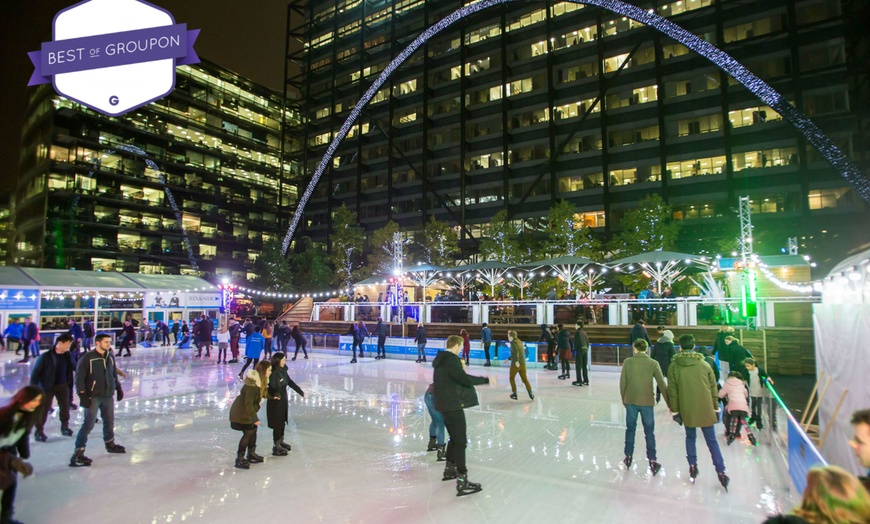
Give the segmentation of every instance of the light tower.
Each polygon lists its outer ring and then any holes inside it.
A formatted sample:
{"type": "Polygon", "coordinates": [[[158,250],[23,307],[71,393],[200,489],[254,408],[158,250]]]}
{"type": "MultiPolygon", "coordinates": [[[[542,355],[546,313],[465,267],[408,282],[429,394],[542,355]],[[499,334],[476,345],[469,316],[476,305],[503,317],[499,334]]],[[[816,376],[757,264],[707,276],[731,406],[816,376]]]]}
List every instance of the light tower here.
{"type": "Polygon", "coordinates": [[[755,269],[756,263],[754,258],[750,201],[749,196],[739,197],[739,212],[741,235],[739,241],[741,260],[741,267],[743,271],[743,279],[741,299],[741,313],[746,319],[748,329],[755,329],[757,321],[757,294],[755,269]]]}

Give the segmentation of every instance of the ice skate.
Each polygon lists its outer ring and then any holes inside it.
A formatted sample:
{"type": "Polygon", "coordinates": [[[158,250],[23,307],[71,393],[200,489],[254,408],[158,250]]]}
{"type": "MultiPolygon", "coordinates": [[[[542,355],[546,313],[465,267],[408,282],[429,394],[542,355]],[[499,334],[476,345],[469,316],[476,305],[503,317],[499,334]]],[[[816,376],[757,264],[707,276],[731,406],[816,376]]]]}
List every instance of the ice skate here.
{"type": "Polygon", "coordinates": [[[455,464],[448,460],[446,463],[442,478],[442,481],[446,481],[456,479],[458,476],[455,464]]]}
{"type": "Polygon", "coordinates": [[[517,394],[515,392],[510,394],[510,398],[514,400],[517,400],[517,394]]]}
{"type": "Polygon", "coordinates": [[[288,451],[282,447],[281,447],[279,442],[275,442],[273,447],[272,450],[272,455],[275,456],[286,456],[288,455],[288,451]]]}
{"type": "Polygon", "coordinates": [[[437,456],[436,461],[440,462],[442,461],[446,461],[446,446],[445,444],[441,444],[436,446],[437,448],[437,456]]]}
{"type": "Polygon", "coordinates": [[[34,439],[39,442],[46,442],[47,440],[47,435],[41,430],[37,430],[34,435],[34,439]]]}
{"type": "Polygon", "coordinates": [[[689,472],[690,478],[692,483],[694,483],[698,475],[698,469],[697,465],[690,465],[689,472]]]}
{"type": "Polygon", "coordinates": [[[257,447],[249,447],[247,451],[247,456],[246,458],[248,462],[253,463],[260,463],[264,462],[265,458],[255,453],[257,447]]]}
{"type": "Polygon", "coordinates": [[[243,453],[239,453],[236,458],[234,466],[240,469],[250,469],[250,461],[246,460],[243,453]]]}
{"type": "Polygon", "coordinates": [[[127,451],[124,446],[118,445],[113,441],[106,442],[105,445],[106,451],[110,453],[123,454],[127,451]]]}
{"type": "Polygon", "coordinates": [[[435,451],[437,450],[436,437],[432,436],[431,435],[428,443],[427,452],[435,451]]]}
{"type": "Polygon", "coordinates": [[[750,440],[751,445],[755,446],[759,445],[758,444],[756,437],[751,433],[749,433],[748,436],[749,442],[750,440]]]}
{"type": "Polygon", "coordinates": [[[62,435],[65,436],[69,437],[73,436],[73,431],[68,427],[62,427],[61,432],[62,435]]]}
{"type": "Polygon", "coordinates": [[[69,465],[71,467],[84,467],[92,465],[92,460],[84,455],[85,448],[79,448],[75,450],[73,457],[72,455],[69,465]]]}
{"type": "Polygon", "coordinates": [[[727,476],[725,472],[719,472],[718,474],[718,478],[722,486],[725,488],[726,492],[728,491],[728,486],[730,482],[730,478],[727,476]]]}
{"type": "Polygon", "coordinates": [[[468,481],[467,476],[468,475],[464,475],[457,479],[457,496],[463,496],[476,493],[482,490],[481,484],[468,481]]]}
{"type": "Polygon", "coordinates": [[[534,400],[535,398],[535,396],[532,391],[528,391],[528,394],[530,398],[530,400],[534,400]]]}
{"type": "Polygon", "coordinates": [[[286,443],[282,441],[278,443],[278,445],[287,451],[291,451],[292,449],[291,445],[286,443]]]}
{"type": "Polygon", "coordinates": [[[652,473],[653,476],[656,476],[657,474],[661,469],[661,464],[654,460],[650,460],[649,463],[650,469],[652,473]]]}
{"type": "Polygon", "coordinates": [[[633,460],[633,457],[630,455],[626,455],[624,459],[623,458],[623,462],[626,467],[626,468],[630,468],[633,460]]]}

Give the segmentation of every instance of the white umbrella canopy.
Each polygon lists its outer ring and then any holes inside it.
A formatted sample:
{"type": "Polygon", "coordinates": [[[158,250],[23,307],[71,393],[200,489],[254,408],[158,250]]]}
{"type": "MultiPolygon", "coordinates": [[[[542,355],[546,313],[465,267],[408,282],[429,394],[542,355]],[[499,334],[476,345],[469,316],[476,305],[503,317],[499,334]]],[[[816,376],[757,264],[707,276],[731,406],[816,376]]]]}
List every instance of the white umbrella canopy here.
{"type": "Polygon", "coordinates": [[[709,266],[707,257],[698,255],[675,252],[656,250],[608,262],[615,271],[632,272],[644,272],[652,279],[656,281],[656,293],[661,294],[663,281],[668,287],[672,285],[684,272],[694,266],[701,269],[709,266]]]}
{"type": "Polygon", "coordinates": [[[423,300],[425,301],[427,288],[431,287],[440,279],[440,275],[447,270],[445,268],[429,264],[420,264],[407,269],[410,280],[423,288],[423,300]]]}
{"type": "Polygon", "coordinates": [[[586,258],[575,256],[562,256],[531,262],[522,266],[524,267],[538,269],[544,267],[548,267],[567,284],[569,292],[574,290],[575,283],[579,283],[588,279],[588,273],[584,271],[588,266],[593,265],[602,266],[597,273],[605,273],[608,267],[586,258]]]}

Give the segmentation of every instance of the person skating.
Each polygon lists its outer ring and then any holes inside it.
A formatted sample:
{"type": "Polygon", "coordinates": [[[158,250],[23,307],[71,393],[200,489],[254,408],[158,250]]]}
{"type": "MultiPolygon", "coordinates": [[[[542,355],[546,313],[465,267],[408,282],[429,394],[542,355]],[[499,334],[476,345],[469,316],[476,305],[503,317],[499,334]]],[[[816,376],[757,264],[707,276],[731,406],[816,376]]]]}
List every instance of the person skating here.
{"type": "Polygon", "coordinates": [[[226,324],[221,324],[218,330],[217,336],[218,346],[218,354],[217,363],[227,363],[227,354],[230,342],[230,333],[226,324]]]}
{"type": "Polygon", "coordinates": [[[214,328],[214,324],[209,317],[203,314],[200,319],[199,324],[198,337],[199,341],[198,346],[200,350],[197,356],[198,358],[201,354],[201,349],[204,347],[206,351],[206,358],[210,358],[210,351],[212,343],[212,333],[214,328]]]}
{"type": "Polygon", "coordinates": [[[0,409],[0,489],[2,493],[0,500],[0,524],[21,524],[13,518],[15,497],[17,489],[17,473],[21,473],[27,479],[33,472],[32,465],[24,461],[30,458],[29,436],[37,415],[37,411],[42,402],[42,390],[36,386],[30,385],[24,387],[15,394],[7,405],[0,409]]]}
{"type": "Polygon", "coordinates": [[[555,370],[557,369],[555,361],[555,338],[549,327],[545,324],[540,324],[541,332],[538,342],[546,342],[547,346],[547,364],[543,369],[551,370],[555,370]]]}
{"type": "Polygon", "coordinates": [[[352,340],[352,359],[349,363],[357,363],[357,347],[359,346],[361,350],[361,340],[358,327],[355,323],[351,323],[346,334],[350,336],[352,340]]]}
{"type": "Polygon", "coordinates": [[[47,442],[47,437],[43,431],[53,399],[57,398],[62,435],[72,437],[73,433],[69,426],[69,399],[70,386],[73,382],[73,365],[69,351],[74,339],[70,334],[62,334],[56,339],[54,348],[42,354],[37,360],[32,371],[30,384],[41,388],[43,392],[42,403],[35,421],[36,429],[34,439],[40,442],[47,442]]]}
{"type": "Polygon", "coordinates": [[[418,356],[416,361],[417,363],[426,362],[425,348],[427,341],[426,331],[424,326],[422,322],[420,322],[417,327],[414,340],[417,346],[418,356]]]}
{"type": "Polygon", "coordinates": [[[258,416],[261,401],[269,395],[267,386],[272,370],[271,363],[267,361],[257,362],[254,368],[245,375],[243,387],[231,406],[229,414],[232,429],[243,432],[239,442],[235,464],[236,468],[249,469],[251,463],[262,463],[265,459],[256,453],[257,437],[257,430],[260,423],[258,416]]]}
{"type": "Polygon", "coordinates": [[[726,380],[718,395],[720,399],[727,399],[727,404],[725,409],[729,416],[728,417],[729,422],[726,426],[726,436],[727,444],[731,445],[736,438],[740,438],[741,425],[746,424],[747,435],[750,441],[754,445],[758,444],[746,420],[749,415],[749,392],[739,371],[731,371],[726,380]]]}
{"type": "Polygon", "coordinates": [[[564,328],[563,324],[558,325],[557,345],[559,352],[559,358],[562,370],[562,374],[557,377],[561,380],[570,380],[570,362],[573,357],[573,341],[570,332],[564,328]]]}
{"type": "Polygon", "coordinates": [[[231,364],[238,362],[239,352],[239,343],[241,336],[242,327],[236,319],[230,319],[228,328],[230,333],[230,348],[232,359],[227,362],[231,364]]]}
{"type": "Polygon", "coordinates": [[[642,318],[638,318],[635,323],[632,327],[630,331],[630,344],[633,344],[637,339],[642,339],[646,341],[648,345],[651,345],[651,342],[649,338],[648,332],[645,326],[645,322],[642,318]]]}
{"type": "Polygon", "coordinates": [[[118,352],[116,356],[121,356],[124,349],[126,349],[126,353],[125,357],[131,357],[131,344],[134,344],[136,340],[136,334],[135,329],[132,325],[131,321],[125,320],[122,330],[122,340],[118,352]]]}
{"type": "Polygon", "coordinates": [[[730,360],[729,344],[725,340],[725,338],[734,334],[734,328],[723,323],[717,333],[713,348],[712,354],[719,359],[719,363],[721,368],[721,373],[725,373],[726,377],[731,370],[729,364],[730,360]]]}
{"type": "Polygon", "coordinates": [[[273,431],[273,444],[272,455],[279,456],[285,456],[292,446],[284,442],[285,425],[289,424],[289,405],[287,393],[288,386],[304,398],[304,391],[289,377],[286,365],[286,354],[279,352],[275,352],[271,359],[272,372],[268,382],[267,419],[268,425],[273,431]]]}
{"type": "Polygon", "coordinates": [[[480,483],[473,483],[468,480],[466,463],[467,430],[464,409],[479,405],[474,385],[489,384],[489,378],[469,375],[463,370],[462,361],[459,357],[463,342],[462,337],[452,334],[446,341],[446,351],[440,351],[433,361],[435,408],[443,414],[449,437],[446,453],[447,461],[442,480],[457,479],[457,497],[482,491],[480,483]]]}
{"type": "Polygon", "coordinates": [[[364,344],[365,340],[370,334],[368,330],[366,325],[362,319],[357,322],[357,335],[359,339],[359,358],[364,358],[364,344]]]}
{"type": "Polygon", "coordinates": [[[170,329],[167,323],[163,321],[159,321],[158,324],[159,329],[162,336],[161,347],[165,347],[170,346],[170,329]]]}
{"type": "Polygon", "coordinates": [[[256,367],[260,361],[260,357],[264,346],[264,338],[261,334],[261,330],[260,326],[256,326],[253,333],[247,337],[245,351],[246,361],[238,376],[239,380],[243,380],[243,375],[248,366],[252,364],[256,367]]]}
{"type": "Polygon", "coordinates": [[[696,444],[697,428],[701,428],[720,482],[727,489],[730,480],[726,473],[725,464],[715,435],[714,426],[718,420],[718,388],[712,368],[705,361],[703,355],[695,351],[695,341],[692,335],[687,334],[680,337],[680,344],[682,351],[675,356],[669,368],[668,377],[668,396],[671,411],[675,413],[675,420],[685,425],[687,458],[690,468],[689,474],[693,483],[698,474],[696,444]]]}
{"type": "Polygon", "coordinates": [[[171,332],[173,336],[173,343],[174,345],[178,345],[180,328],[180,323],[177,321],[173,321],[171,329],[171,332]]]}
{"type": "Polygon", "coordinates": [[[93,430],[98,410],[103,424],[103,438],[107,453],[125,453],[125,448],[114,442],[114,395],[120,402],[124,395],[118,376],[114,355],[111,350],[111,337],[105,333],[95,336],[95,350],[85,353],[79,360],[75,373],[75,386],[83,411],[84,419],[76,437],[74,454],[70,461],[70,467],[91,466],[92,460],[84,455],[89,434],[93,430]]]}
{"type": "Polygon", "coordinates": [[[273,323],[266,320],[263,325],[262,334],[264,338],[264,359],[271,359],[272,353],[272,347],[274,330],[273,323]]]}
{"type": "MultiPolygon", "coordinates": [[[[493,339],[493,335],[491,330],[488,326],[488,324],[484,322],[482,325],[481,336],[481,340],[484,346],[485,360],[484,366],[487,367],[491,366],[490,357],[490,347],[492,343],[493,339]]],[[[497,359],[497,353],[496,356],[497,359]]]]}
{"type": "Polygon", "coordinates": [[[278,341],[279,349],[282,353],[287,354],[287,347],[289,343],[291,336],[291,329],[288,324],[286,320],[281,322],[281,324],[276,330],[276,337],[278,341]]]}
{"type": "Polygon", "coordinates": [[[576,386],[589,385],[588,374],[588,361],[589,339],[588,334],[584,331],[584,326],[582,322],[576,323],[576,329],[574,337],[575,361],[575,367],[577,375],[577,381],[572,382],[572,385],[576,386]]]}
{"type": "Polygon", "coordinates": [[[531,385],[527,377],[527,372],[525,354],[525,347],[523,343],[519,338],[515,330],[508,331],[508,338],[510,346],[510,357],[511,364],[509,378],[512,391],[510,398],[517,401],[516,375],[519,374],[522,381],[526,388],[531,400],[535,398],[531,385]]]}
{"type": "MultiPolygon", "coordinates": [[[[671,330],[662,330],[661,334],[653,347],[651,353],[651,357],[658,362],[664,376],[667,376],[670,363],[676,352],[675,346],[673,342],[674,335],[671,330]]],[[[656,394],[656,404],[660,401],[662,390],[657,387],[656,394]]]]}
{"type": "Polygon", "coordinates": [[[436,409],[434,397],[434,383],[429,385],[424,396],[424,402],[431,418],[429,429],[430,438],[428,443],[427,452],[432,451],[437,451],[436,461],[442,461],[446,460],[445,438],[445,426],[443,414],[436,409]]]}
{"type": "Polygon", "coordinates": [[[460,335],[463,340],[463,344],[461,356],[464,359],[466,366],[470,366],[470,338],[468,332],[464,329],[460,329],[460,335]]]}
{"type": "Polygon", "coordinates": [[[659,363],[647,354],[648,346],[646,340],[640,339],[634,342],[633,347],[634,355],[626,359],[623,365],[620,378],[620,390],[622,402],[626,409],[626,427],[623,464],[628,468],[632,465],[638,414],[640,415],[645,435],[647,457],[651,471],[654,477],[662,467],[657,461],[655,436],[654,432],[655,424],[654,407],[656,403],[652,385],[654,380],[668,402],[667,390],[659,363]]]}
{"type": "Polygon", "coordinates": [[[376,359],[386,359],[385,343],[388,332],[388,326],[380,316],[376,327],[377,337],[377,353],[376,359]]]}
{"type": "Polygon", "coordinates": [[[294,340],[295,348],[294,356],[291,360],[295,361],[298,355],[300,348],[302,349],[304,355],[304,359],[308,359],[307,350],[307,342],[305,338],[302,334],[300,329],[298,325],[292,328],[291,335],[294,340]]]}
{"type": "Polygon", "coordinates": [[[751,412],[749,424],[754,423],[758,430],[762,430],[764,426],[763,421],[762,407],[766,384],[774,385],[774,381],[769,377],[765,371],[758,367],[755,359],[748,358],[743,361],[742,366],[746,373],[744,377],[746,381],[749,392],[751,412]]]}

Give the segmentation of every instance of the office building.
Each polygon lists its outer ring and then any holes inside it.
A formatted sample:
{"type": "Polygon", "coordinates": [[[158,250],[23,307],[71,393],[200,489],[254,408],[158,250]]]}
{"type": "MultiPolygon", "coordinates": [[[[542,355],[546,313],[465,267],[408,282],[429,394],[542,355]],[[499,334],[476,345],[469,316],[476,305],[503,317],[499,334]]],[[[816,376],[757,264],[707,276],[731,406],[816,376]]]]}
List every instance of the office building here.
{"type": "Polygon", "coordinates": [[[205,62],[177,68],[176,89],[167,97],[115,118],[100,114],[56,94],[49,85],[32,89],[24,132],[19,183],[15,198],[14,264],[24,266],[92,270],[230,276],[238,281],[253,278],[252,266],[265,241],[282,236],[296,202],[299,165],[292,157],[298,146],[299,110],[284,105],[282,96],[214,64],[205,62]],[[281,120],[287,120],[286,134],[282,132],[281,120]]]}

